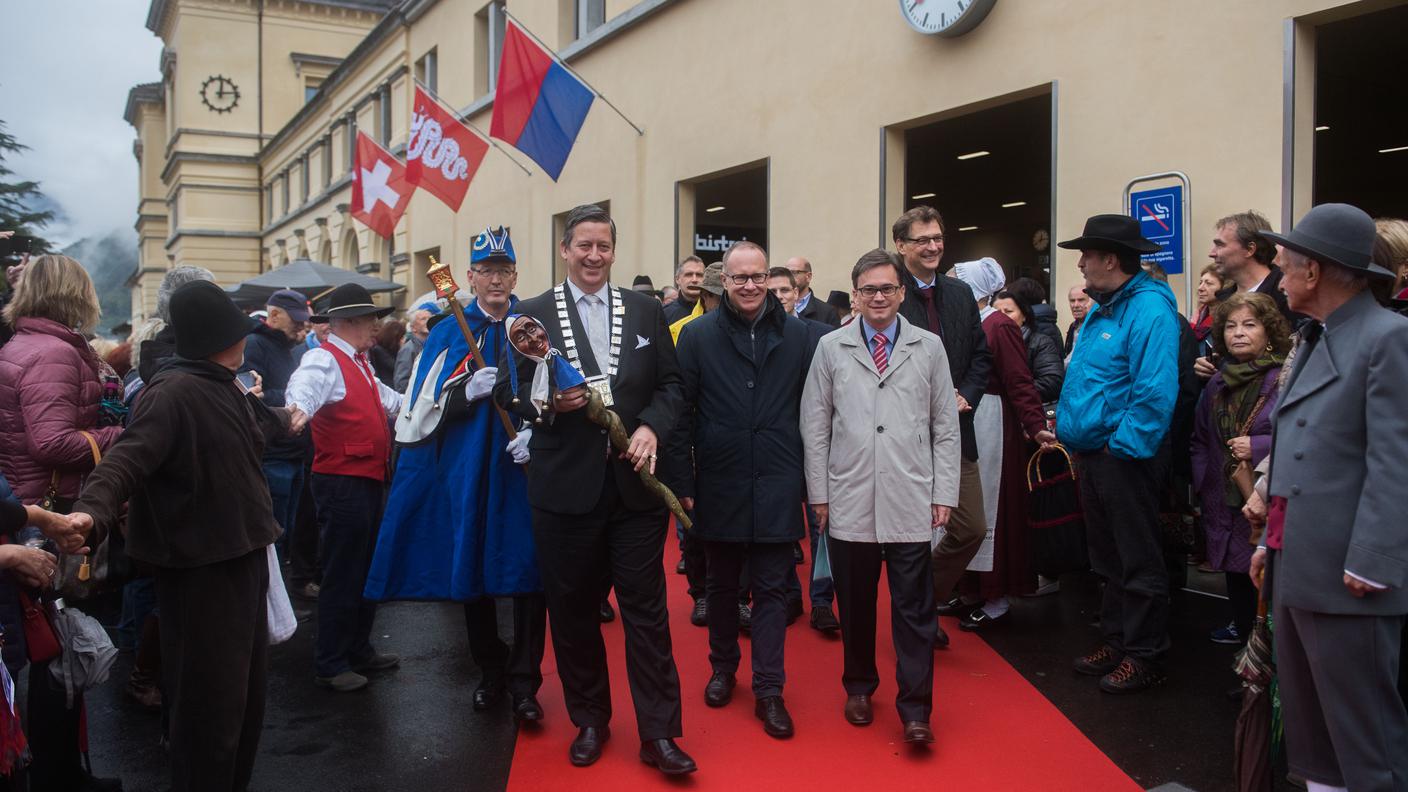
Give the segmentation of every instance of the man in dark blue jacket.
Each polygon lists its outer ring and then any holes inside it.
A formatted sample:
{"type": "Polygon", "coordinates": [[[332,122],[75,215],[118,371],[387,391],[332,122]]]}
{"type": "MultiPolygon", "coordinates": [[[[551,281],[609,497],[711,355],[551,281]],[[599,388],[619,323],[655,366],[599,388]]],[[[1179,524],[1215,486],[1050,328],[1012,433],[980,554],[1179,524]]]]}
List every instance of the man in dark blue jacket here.
{"type": "MultiPolygon", "coordinates": [[[[693,447],[693,475],[683,483],[681,503],[695,515],[692,539],[702,540],[707,555],[711,677],[705,691],[706,704],[720,708],[730,700],[740,659],[738,597],[741,571],[746,560],[754,602],[752,618],[752,688],[756,700],[755,713],[768,735],[782,739],[793,735],[793,724],[782,700],[784,641],[787,622],[786,586],[794,570],[792,547],[803,535],[801,509],[803,475],[799,404],[811,357],[823,328],[786,315],[780,302],[767,289],[768,265],[765,251],[753,242],[733,244],[722,260],[726,297],[720,309],[684,327],[678,348],[689,434],[693,447]]],[[[673,460],[672,465],[688,466],[689,460],[673,460]]]]}

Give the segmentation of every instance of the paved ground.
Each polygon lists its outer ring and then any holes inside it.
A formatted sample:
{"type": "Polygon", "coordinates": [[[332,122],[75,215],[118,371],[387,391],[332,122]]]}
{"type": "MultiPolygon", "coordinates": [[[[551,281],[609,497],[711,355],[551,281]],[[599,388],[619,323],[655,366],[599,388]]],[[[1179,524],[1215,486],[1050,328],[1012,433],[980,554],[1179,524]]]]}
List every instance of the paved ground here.
{"type": "MultiPolygon", "coordinates": [[[[469,701],[479,673],[468,659],[461,610],[455,605],[399,604],[384,607],[378,618],[379,648],[403,654],[403,668],[376,678],[366,692],[336,695],[312,686],[311,630],[305,623],[291,642],[272,650],[268,714],[252,791],[345,792],[463,790],[503,790],[513,752],[514,727],[506,711],[473,713],[469,701]]],[[[1197,792],[1231,791],[1232,733],[1237,709],[1223,694],[1235,681],[1229,669],[1233,650],[1207,642],[1206,631],[1226,618],[1223,601],[1186,592],[1178,594],[1171,629],[1170,682],[1153,693],[1123,698],[1100,694],[1093,680],[1070,672],[1071,657],[1091,649],[1099,637],[1089,623],[1099,595],[1092,580],[1070,576],[1059,596],[1018,601],[1010,619],[984,634],[988,641],[1123,769],[1147,788],[1175,782],[1197,792]]],[[[120,693],[130,660],[124,655],[112,681],[91,696],[93,764],[100,775],[121,775],[130,790],[164,790],[167,755],[159,743],[160,717],[139,710],[120,693]]],[[[1009,761],[1015,748],[993,735],[993,761],[1009,761]]],[[[1216,592],[1217,579],[1197,579],[1193,585],[1216,592]]]]}

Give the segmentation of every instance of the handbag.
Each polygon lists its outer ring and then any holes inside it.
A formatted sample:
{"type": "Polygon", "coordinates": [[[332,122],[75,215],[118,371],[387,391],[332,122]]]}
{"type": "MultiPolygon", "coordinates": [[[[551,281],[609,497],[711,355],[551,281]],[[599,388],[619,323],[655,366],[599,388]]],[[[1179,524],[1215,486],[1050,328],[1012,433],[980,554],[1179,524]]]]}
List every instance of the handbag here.
{"type": "MultiPolygon", "coordinates": [[[[131,565],[125,551],[125,542],[118,531],[110,531],[104,539],[91,547],[87,555],[64,555],[60,557],[57,576],[59,596],[69,599],[86,599],[97,593],[122,586],[134,576],[131,565]]],[[[87,431],[79,431],[88,442],[95,468],[101,461],[101,454],[95,437],[87,431]]]]}
{"type": "MultiPolygon", "coordinates": [[[[1236,486],[1241,494],[1244,503],[1249,499],[1254,490],[1255,482],[1255,473],[1249,460],[1237,460],[1228,473],[1229,478],[1236,486]]],[[[1240,429],[1237,436],[1248,436],[1251,428],[1267,400],[1267,395],[1262,395],[1255,404],[1245,424],[1240,429]]]]}
{"type": "Polygon", "coordinates": [[[1081,503],[1076,470],[1069,453],[1061,444],[1047,448],[1039,448],[1029,460],[1027,467],[1027,484],[1030,495],[1029,510],[1031,569],[1049,578],[1070,572],[1084,571],[1089,568],[1083,508],[1081,503]]]}
{"type": "Polygon", "coordinates": [[[22,610],[22,626],[25,639],[28,659],[32,663],[42,663],[58,657],[61,651],[59,643],[48,614],[42,602],[36,602],[25,592],[21,590],[18,595],[22,610]]]}

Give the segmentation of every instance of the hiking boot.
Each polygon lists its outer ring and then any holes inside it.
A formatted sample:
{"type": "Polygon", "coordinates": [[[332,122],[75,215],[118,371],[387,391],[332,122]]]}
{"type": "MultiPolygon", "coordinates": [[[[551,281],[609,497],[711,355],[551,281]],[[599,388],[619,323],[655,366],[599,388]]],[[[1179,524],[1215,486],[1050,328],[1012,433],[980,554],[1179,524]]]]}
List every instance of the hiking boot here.
{"type": "Polygon", "coordinates": [[[1106,643],[1092,653],[1076,659],[1074,663],[1074,669],[1079,673],[1092,676],[1104,676],[1111,673],[1119,666],[1122,656],[1106,643]]]}
{"type": "Polygon", "coordinates": [[[1164,681],[1161,677],[1150,663],[1132,657],[1126,656],[1115,670],[1100,679],[1100,688],[1105,692],[1115,694],[1142,692],[1164,681]]]}

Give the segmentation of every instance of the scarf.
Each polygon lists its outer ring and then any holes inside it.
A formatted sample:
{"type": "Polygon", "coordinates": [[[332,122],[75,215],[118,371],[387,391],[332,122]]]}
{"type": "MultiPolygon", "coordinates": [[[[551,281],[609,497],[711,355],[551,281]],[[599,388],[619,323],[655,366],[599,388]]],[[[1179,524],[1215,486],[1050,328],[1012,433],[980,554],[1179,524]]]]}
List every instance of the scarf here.
{"type": "Polygon", "coordinates": [[[1240,461],[1233,456],[1227,442],[1244,434],[1244,430],[1254,418],[1253,412],[1260,397],[1266,376],[1284,362],[1284,356],[1268,350],[1254,360],[1246,362],[1228,361],[1222,367],[1223,386],[1214,396],[1213,411],[1224,456],[1224,469],[1228,475],[1224,476],[1224,502],[1230,507],[1239,507],[1244,503],[1240,491],[1229,475],[1240,461]]]}

